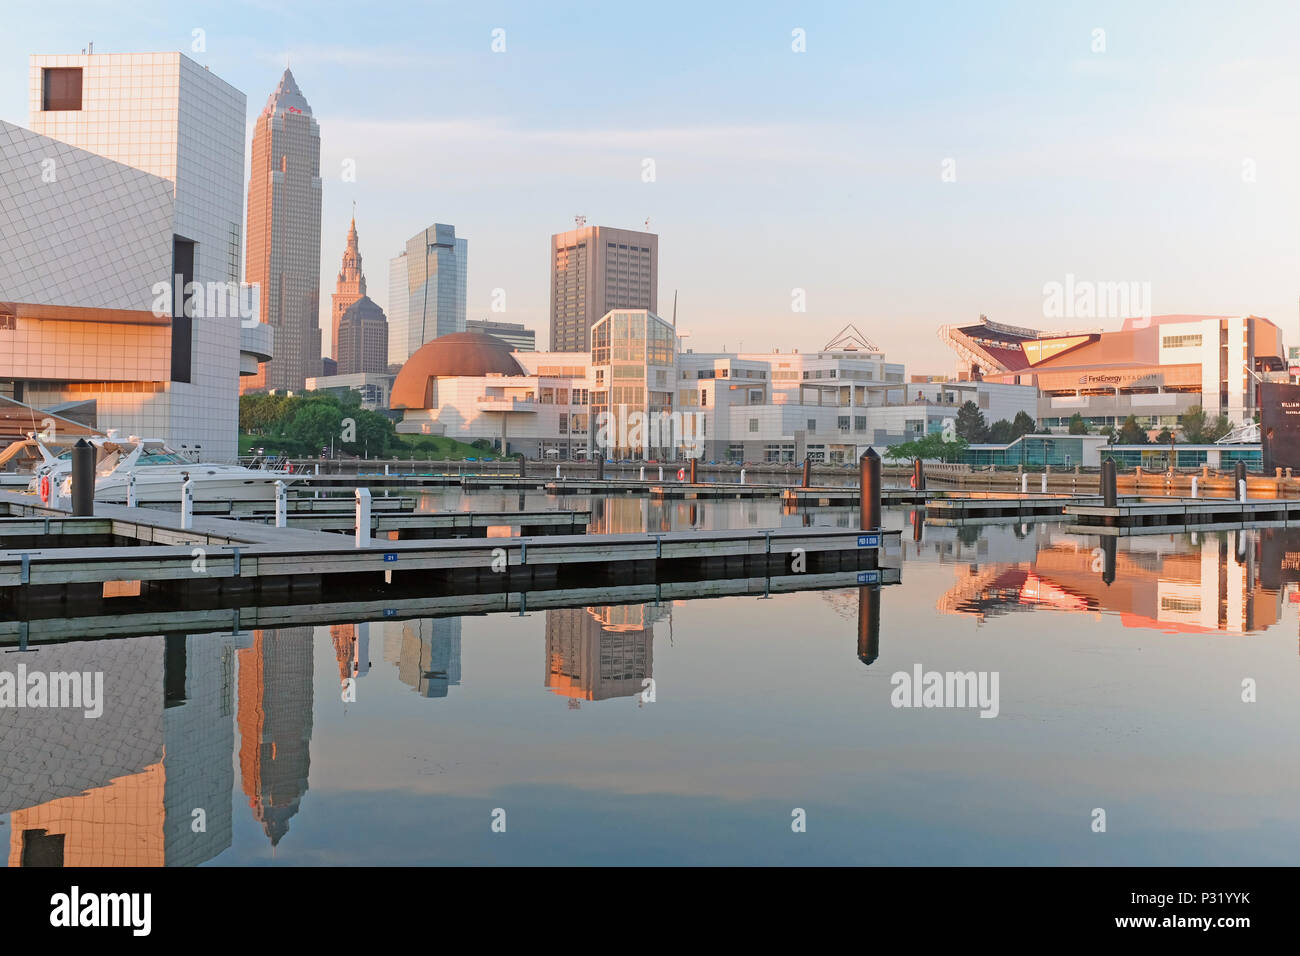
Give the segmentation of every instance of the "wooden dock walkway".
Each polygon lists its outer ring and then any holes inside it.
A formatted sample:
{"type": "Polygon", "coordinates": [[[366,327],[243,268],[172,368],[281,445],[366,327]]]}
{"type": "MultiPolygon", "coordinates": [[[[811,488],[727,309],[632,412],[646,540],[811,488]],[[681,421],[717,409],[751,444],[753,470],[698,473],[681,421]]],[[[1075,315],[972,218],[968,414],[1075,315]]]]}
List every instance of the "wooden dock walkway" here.
{"type": "Polygon", "coordinates": [[[176,514],[98,503],[93,518],[74,518],[58,509],[42,508],[29,497],[0,492],[0,502],[11,517],[0,518],[0,526],[17,521],[28,534],[40,526],[41,546],[5,547],[0,537],[0,608],[39,602],[103,601],[107,586],[129,581],[160,600],[176,603],[202,594],[265,595],[300,593],[319,596],[327,584],[332,597],[381,583],[426,586],[453,579],[515,590],[615,583],[625,574],[650,575],[658,582],[702,576],[746,576],[792,570],[796,563],[811,573],[879,568],[878,554],[892,541],[896,546],[900,533],[812,527],[594,535],[586,534],[428,540],[377,540],[359,548],[349,537],[293,526],[282,528],[246,520],[196,515],[191,528],[180,528],[176,514]],[[82,537],[108,534],[113,543],[85,547],[63,546],[82,537]]]}
{"type": "Polygon", "coordinates": [[[1252,499],[1242,500],[1218,498],[1119,498],[1116,506],[1108,508],[1098,502],[1073,504],[1065,509],[1066,517],[1074,521],[1067,529],[1078,533],[1112,535],[1182,532],[1197,530],[1229,530],[1259,527],[1280,527],[1300,525],[1300,499],[1252,499]]]}

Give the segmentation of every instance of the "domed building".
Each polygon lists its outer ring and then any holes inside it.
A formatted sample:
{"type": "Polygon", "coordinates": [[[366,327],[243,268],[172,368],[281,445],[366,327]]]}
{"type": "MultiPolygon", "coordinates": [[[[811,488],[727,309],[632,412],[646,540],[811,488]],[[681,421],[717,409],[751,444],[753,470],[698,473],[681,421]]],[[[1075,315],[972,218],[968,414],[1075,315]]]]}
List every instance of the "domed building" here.
{"type": "Polygon", "coordinates": [[[626,456],[631,440],[639,435],[649,458],[668,458],[680,441],[670,429],[657,428],[650,415],[671,412],[677,379],[674,327],[648,310],[611,310],[593,329],[592,350],[581,352],[514,351],[504,340],[479,332],[457,332],[434,338],[418,348],[397,373],[389,405],[404,416],[395,428],[399,433],[447,436],[467,443],[488,439],[500,454],[549,460],[586,459],[599,446],[626,456]],[[628,440],[620,443],[612,433],[602,438],[597,427],[603,419],[628,440]],[[629,416],[635,413],[643,421],[639,425],[629,416]]]}
{"type": "Polygon", "coordinates": [[[438,378],[474,377],[491,375],[523,376],[527,374],[513,355],[511,347],[502,340],[489,335],[471,332],[457,332],[435,338],[421,346],[404,364],[394,383],[390,406],[395,409],[436,409],[435,384],[438,378]]]}
{"type": "MultiPolygon", "coordinates": [[[[396,425],[398,433],[444,435],[466,442],[487,438],[502,454],[524,453],[535,458],[542,450],[536,436],[542,387],[537,373],[524,368],[506,341],[477,332],[455,332],[432,339],[410,356],[395,379],[390,401],[391,409],[404,411],[403,420],[396,425]]],[[[549,387],[546,394],[552,405],[556,389],[549,387]]],[[[546,419],[554,417],[555,410],[547,409],[546,419]]]]}

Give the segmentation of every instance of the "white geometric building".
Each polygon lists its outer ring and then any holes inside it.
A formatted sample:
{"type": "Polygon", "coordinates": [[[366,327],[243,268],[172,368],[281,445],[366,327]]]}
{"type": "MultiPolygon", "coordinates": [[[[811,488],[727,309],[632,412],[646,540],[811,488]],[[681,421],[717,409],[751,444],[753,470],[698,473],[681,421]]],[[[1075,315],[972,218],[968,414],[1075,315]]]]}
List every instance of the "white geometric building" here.
{"type": "MultiPolygon", "coordinates": [[[[242,349],[246,367],[271,354],[268,330],[241,327],[240,315],[212,316],[204,306],[214,288],[238,287],[242,238],[246,100],[244,94],[180,53],[52,55],[30,57],[30,125],[35,132],[170,182],[173,192],[167,265],[157,270],[159,235],[154,218],[142,239],[150,248],[150,268],[131,269],[130,302],[149,310],[155,283],[178,273],[205,291],[204,302],[186,297],[183,308],[168,310],[164,375],[151,365],[147,374],[125,380],[115,373],[89,382],[114,380],[113,387],[87,393],[52,368],[42,382],[29,382],[25,400],[38,405],[97,397],[100,428],[130,419],[136,431],[166,439],[198,458],[225,460],[236,456],[238,384],[242,349]],[[148,272],[149,286],[139,287],[148,272]]],[[[106,173],[78,158],[77,169],[97,169],[106,188],[97,191],[90,182],[70,183],[77,170],[55,168],[55,183],[43,183],[34,168],[21,181],[27,194],[61,183],[77,192],[80,213],[98,224],[80,229],[80,270],[87,281],[106,280],[142,238],[134,228],[121,228],[122,172],[106,173]]],[[[53,273],[41,293],[47,306],[65,306],[79,294],[75,280],[66,293],[53,273]]],[[[110,342],[125,344],[125,337],[112,331],[110,342]]],[[[103,301],[86,307],[105,308],[103,301]]]]}

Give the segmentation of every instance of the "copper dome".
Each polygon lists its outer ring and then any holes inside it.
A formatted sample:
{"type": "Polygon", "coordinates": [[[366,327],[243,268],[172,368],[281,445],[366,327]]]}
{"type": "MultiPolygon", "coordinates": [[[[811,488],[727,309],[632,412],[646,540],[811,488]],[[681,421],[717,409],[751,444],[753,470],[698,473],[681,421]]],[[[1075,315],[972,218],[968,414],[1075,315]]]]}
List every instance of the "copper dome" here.
{"type": "Polygon", "coordinates": [[[390,404],[392,408],[425,409],[430,407],[431,395],[430,380],[439,377],[473,377],[494,374],[521,376],[527,374],[512,355],[510,345],[497,337],[475,332],[457,332],[438,337],[424,344],[405,363],[394,381],[390,404]]]}

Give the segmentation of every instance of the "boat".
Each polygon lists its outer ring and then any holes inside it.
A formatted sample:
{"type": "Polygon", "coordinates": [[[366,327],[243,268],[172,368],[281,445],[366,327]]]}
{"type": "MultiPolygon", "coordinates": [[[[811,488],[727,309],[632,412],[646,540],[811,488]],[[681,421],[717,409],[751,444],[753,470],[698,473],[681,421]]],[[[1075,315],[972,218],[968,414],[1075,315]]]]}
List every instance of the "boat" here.
{"type": "MultiPolygon", "coordinates": [[[[179,505],[183,483],[189,479],[195,502],[240,501],[271,501],[275,500],[277,480],[289,485],[296,479],[287,469],[251,468],[240,465],[195,462],[156,439],[144,439],[133,436],[123,442],[110,433],[107,437],[87,439],[96,449],[95,500],[110,503],[127,503],[129,486],[134,485],[134,502],[140,505],[160,504],[179,505]]],[[[57,488],[62,496],[71,497],[71,450],[56,457],[57,465],[45,465],[57,479],[57,488]]],[[[39,483],[39,474],[32,484],[39,483]]]]}

